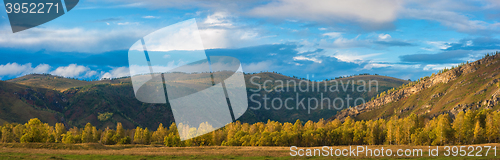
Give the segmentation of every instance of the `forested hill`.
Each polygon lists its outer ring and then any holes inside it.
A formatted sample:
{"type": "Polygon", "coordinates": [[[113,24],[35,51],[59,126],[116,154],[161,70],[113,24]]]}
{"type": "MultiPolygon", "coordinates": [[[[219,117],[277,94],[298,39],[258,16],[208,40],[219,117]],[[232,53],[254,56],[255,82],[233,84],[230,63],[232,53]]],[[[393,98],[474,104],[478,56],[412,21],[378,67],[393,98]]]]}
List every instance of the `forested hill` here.
{"type": "MultiPolygon", "coordinates": [[[[130,78],[109,79],[96,81],[84,81],[45,74],[33,74],[6,81],[0,81],[0,118],[0,122],[19,123],[24,124],[31,118],[38,118],[43,122],[53,125],[58,122],[63,123],[68,127],[83,127],[89,122],[98,128],[114,127],[117,122],[121,122],[124,128],[131,129],[138,126],[143,127],[156,128],[160,123],[167,124],[174,122],[173,116],[169,105],[163,104],[149,104],[138,101],[134,95],[130,78]]],[[[248,109],[243,116],[238,119],[242,122],[250,123],[263,122],[270,120],[282,122],[294,122],[298,119],[305,121],[311,120],[316,121],[322,118],[328,118],[338,111],[331,109],[318,109],[310,111],[300,109],[294,110],[287,110],[283,107],[277,110],[267,110],[263,107],[259,109],[248,109]]],[[[349,95],[364,98],[368,100],[379,93],[409,82],[408,81],[390,77],[374,75],[362,75],[336,79],[345,81],[368,80],[377,80],[379,84],[379,90],[374,90],[370,92],[356,93],[345,92],[341,93],[329,93],[331,97],[343,97],[349,95]]],[[[266,86],[272,89],[278,80],[285,81],[294,81],[298,83],[301,79],[270,72],[245,75],[248,90],[258,87],[250,82],[250,78],[256,76],[261,77],[254,82],[261,85],[267,80],[273,81],[266,86]]],[[[281,97],[295,97],[295,92],[278,92],[274,91],[268,92],[258,92],[264,94],[271,98],[281,97]]],[[[319,91],[309,93],[300,93],[302,97],[321,97],[319,91]]],[[[249,102],[249,108],[254,108],[257,104],[249,102]]],[[[255,92],[247,91],[249,96],[255,92]]]]}
{"type": "Polygon", "coordinates": [[[492,54],[488,54],[483,58],[474,62],[466,62],[454,67],[441,70],[439,72],[428,77],[424,77],[415,82],[410,83],[389,91],[380,93],[376,99],[366,103],[364,107],[358,106],[360,109],[352,108],[341,111],[329,120],[337,119],[342,120],[349,116],[357,120],[386,119],[393,116],[402,117],[406,117],[413,113],[430,119],[438,116],[447,113],[452,117],[456,116],[460,111],[464,111],[482,109],[487,109],[496,110],[500,109],[499,101],[500,85],[500,57],[499,52],[492,54]]]}

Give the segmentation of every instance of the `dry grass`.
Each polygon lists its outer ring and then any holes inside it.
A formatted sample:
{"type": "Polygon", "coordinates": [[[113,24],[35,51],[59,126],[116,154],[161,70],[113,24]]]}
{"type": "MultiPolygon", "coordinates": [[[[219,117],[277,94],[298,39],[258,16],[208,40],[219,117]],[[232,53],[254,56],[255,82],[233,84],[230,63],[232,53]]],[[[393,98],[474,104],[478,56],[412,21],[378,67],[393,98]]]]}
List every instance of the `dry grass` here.
{"type": "MultiPolygon", "coordinates": [[[[38,146],[4,145],[0,150],[0,157],[7,155],[22,155],[14,158],[25,158],[46,159],[39,156],[61,156],[70,159],[84,159],[88,158],[95,159],[110,159],[108,157],[119,157],[129,159],[137,159],[141,157],[165,158],[176,158],[189,159],[193,158],[212,159],[224,159],[228,158],[247,159],[251,158],[280,159],[298,158],[290,156],[290,147],[253,147],[217,146],[195,147],[172,147],[136,145],[96,146],[93,143],[90,148],[87,144],[77,144],[64,149],[58,149],[36,148],[38,146]]],[[[443,145],[439,147],[440,157],[428,157],[429,146],[387,145],[376,146],[372,145],[367,148],[374,149],[379,149],[381,148],[394,150],[394,152],[398,149],[423,149],[423,157],[412,157],[422,159],[430,158],[447,159],[452,157],[443,157],[444,149],[443,145]]],[[[456,158],[465,158],[496,159],[493,155],[494,151],[490,151],[489,157],[454,157],[456,158]]],[[[358,157],[314,157],[312,158],[352,158],[356,159],[361,158],[377,158],[375,157],[367,157],[361,155],[358,157]]],[[[497,146],[497,149],[500,149],[500,144],[483,144],[480,146],[497,146]]],[[[299,147],[303,149],[321,149],[321,147],[299,147]]],[[[334,146],[334,148],[345,149],[349,149],[349,146],[334,146]]],[[[412,158],[410,157],[398,157],[401,158],[412,158]]],[[[354,148],[357,146],[351,146],[354,148]]]]}

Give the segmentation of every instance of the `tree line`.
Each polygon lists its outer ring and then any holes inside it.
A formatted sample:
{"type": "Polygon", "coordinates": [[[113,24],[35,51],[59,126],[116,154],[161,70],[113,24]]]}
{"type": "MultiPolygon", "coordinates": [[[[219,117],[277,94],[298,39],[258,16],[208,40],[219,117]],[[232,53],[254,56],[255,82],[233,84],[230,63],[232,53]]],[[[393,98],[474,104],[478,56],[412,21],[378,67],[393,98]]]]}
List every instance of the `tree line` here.
{"type": "MultiPolygon", "coordinates": [[[[180,140],[176,124],[172,123],[168,128],[160,124],[155,131],[146,128],[124,129],[121,123],[117,123],[116,130],[108,127],[103,130],[97,129],[89,123],[83,128],[72,127],[68,131],[62,123],[57,123],[53,126],[43,123],[35,117],[25,124],[4,124],[1,128],[1,142],[6,143],[18,142],[23,143],[63,143],[67,144],[80,143],[101,143],[106,145],[123,144],[160,144],[172,147],[195,146],[312,146],[339,145],[400,145],[404,144],[413,145],[457,145],[487,143],[495,143],[500,141],[500,115],[499,111],[484,110],[476,111],[471,110],[466,112],[460,112],[453,117],[447,114],[443,114],[430,120],[422,116],[412,114],[404,118],[393,117],[389,119],[384,119],[363,121],[356,121],[348,116],[343,123],[339,120],[327,121],[322,119],[317,122],[309,121],[303,124],[299,119],[294,123],[270,121],[266,123],[261,122],[252,124],[236,122],[232,123],[221,129],[184,141],[180,140]]],[[[195,128],[189,132],[197,132],[195,128]]]]}

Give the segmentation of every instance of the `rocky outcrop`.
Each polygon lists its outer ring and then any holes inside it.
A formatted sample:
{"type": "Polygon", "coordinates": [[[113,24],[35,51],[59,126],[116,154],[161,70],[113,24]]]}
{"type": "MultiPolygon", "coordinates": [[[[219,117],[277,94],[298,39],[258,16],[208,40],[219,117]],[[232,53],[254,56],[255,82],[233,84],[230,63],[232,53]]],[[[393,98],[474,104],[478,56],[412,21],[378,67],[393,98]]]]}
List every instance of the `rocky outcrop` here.
{"type": "MultiPolygon", "coordinates": [[[[342,121],[348,116],[355,117],[361,113],[367,112],[379,109],[384,105],[389,103],[398,101],[406,97],[408,97],[421,91],[442,83],[448,83],[455,80],[459,77],[472,73],[478,70],[480,64],[485,64],[489,66],[498,62],[498,58],[500,55],[493,55],[474,62],[463,65],[443,73],[431,76],[424,79],[417,83],[412,85],[389,93],[385,95],[368,102],[363,105],[361,105],[343,110],[338,112],[335,116],[332,117],[328,120],[338,119],[342,121]]],[[[495,94],[494,100],[485,100],[488,107],[493,103],[498,103],[498,100],[495,94]]],[[[499,81],[498,79],[495,79],[487,84],[491,85],[499,81]]],[[[439,93],[431,96],[435,98],[443,95],[443,93],[439,93]]],[[[461,85],[467,85],[472,82],[468,82],[461,85]]],[[[481,94],[485,92],[483,90],[482,93],[475,93],[477,94],[481,94]]],[[[457,110],[461,109],[459,106],[457,110]]],[[[481,107],[482,105],[478,106],[481,107]]]]}

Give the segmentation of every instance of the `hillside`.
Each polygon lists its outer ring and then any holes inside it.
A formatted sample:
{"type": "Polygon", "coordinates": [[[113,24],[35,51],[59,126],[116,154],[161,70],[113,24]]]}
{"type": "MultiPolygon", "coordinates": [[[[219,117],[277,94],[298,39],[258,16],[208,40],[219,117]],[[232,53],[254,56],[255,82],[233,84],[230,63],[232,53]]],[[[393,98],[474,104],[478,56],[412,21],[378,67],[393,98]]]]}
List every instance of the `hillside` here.
{"type": "Polygon", "coordinates": [[[62,104],[66,101],[65,97],[60,93],[56,91],[39,88],[33,88],[8,82],[0,81],[0,123],[9,122],[26,123],[30,118],[37,117],[43,121],[48,123],[53,124],[62,120],[63,115],[58,112],[63,110],[62,104]]]}
{"type": "MultiPolygon", "coordinates": [[[[134,95],[130,78],[126,78],[111,80],[92,81],[90,82],[47,75],[33,74],[6,81],[0,81],[0,92],[3,96],[0,100],[0,108],[7,111],[0,113],[1,122],[11,122],[24,123],[30,118],[36,117],[52,125],[57,122],[62,122],[69,126],[83,127],[88,122],[101,129],[107,126],[113,126],[119,121],[127,128],[133,128],[137,126],[155,128],[159,123],[168,124],[174,121],[170,106],[166,104],[149,104],[138,101],[134,95]]],[[[293,122],[299,119],[303,121],[311,120],[316,121],[322,118],[326,119],[338,111],[331,109],[317,109],[310,111],[303,109],[287,110],[283,108],[276,110],[270,110],[263,108],[257,109],[250,109],[238,120],[249,123],[264,122],[271,120],[282,122],[293,122]]],[[[363,79],[377,80],[380,86],[378,91],[374,90],[366,93],[355,93],[350,91],[337,93],[317,92],[300,93],[301,97],[319,97],[323,93],[325,97],[344,97],[348,95],[355,97],[362,97],[368,100],[379,93],[409,82],[407,81],[384,76],[364,75],[338,79],[337,81],[348,81],[363,79]]],[[[248,96],[255,94],[266,95],[271,98],[280,98],[295,97],[297,92],[281,92],[271,91],[251,92],[251,89],[257,89],[255,85],[251,83],[251,77],[257,76],[261,79],[254,79],[255,83],[262,84],[267,80],[274,82],[266,84],[266,88],[274,88],[277,81],[294,81],[298,83],[299,79],[274,73],[245,74],[248,96]]],[[[255,108],[257,104],[249,102],[249,108],[255,108]]],[[[207,76],[203,74],[199,74],[200,79],[207,76]]],[[[258,99],[261,103],[263,103],[262,99],[258,99]]],[[[354,87],[361,85],[357,83],[354,87]]],[[[289,104],[295,105],[295,102],[289,104]]],[[[310,84],[315,83],[308,81],[310,84]]]]}
{"type": "MultiPolygon", "coordinates": [[[[363,109],[350,108],[342,111],[329,119],[331,120],[335,119],[344,120],[348,115],[357,120],[366,120],[393,117],[391,116],[405,117],[413,113],[424,116],[428,118],[432,118],[444,113],[448,113],[453,116],[461,111],[472,110],[483,108],[497,110],[500,108],[498,104],[500,99],[498,83],[500,79],[500,54],[486,55],[485,58],[479,60],[471,63],[465,63],[450,70],[448,68],[441,73],[435,74],[429,77],[425,77],[416,82],[413,82],[398,89],[386,93],[382,93],[380,97],[366,103],[363,109]]],[[[362,106],[357,107],[362,108],[362,106]]]]}
{"type": "Polygon", "coordinates": [[[112,80],[89,81],[85,81],[74,79],[66,78],[58,76],[55,76],[47,74],[30,74],[21,77],[9,80],[7,80],[7,82],[11,82],[27,86],[34,87],[50,89],[54,89],[60,91],[64,91],[70,88],[80,87],[88,85],[101,84],[108,84],[106,83],[114,84],[119,83],[123,81],[122,79],[112,80]]]}

